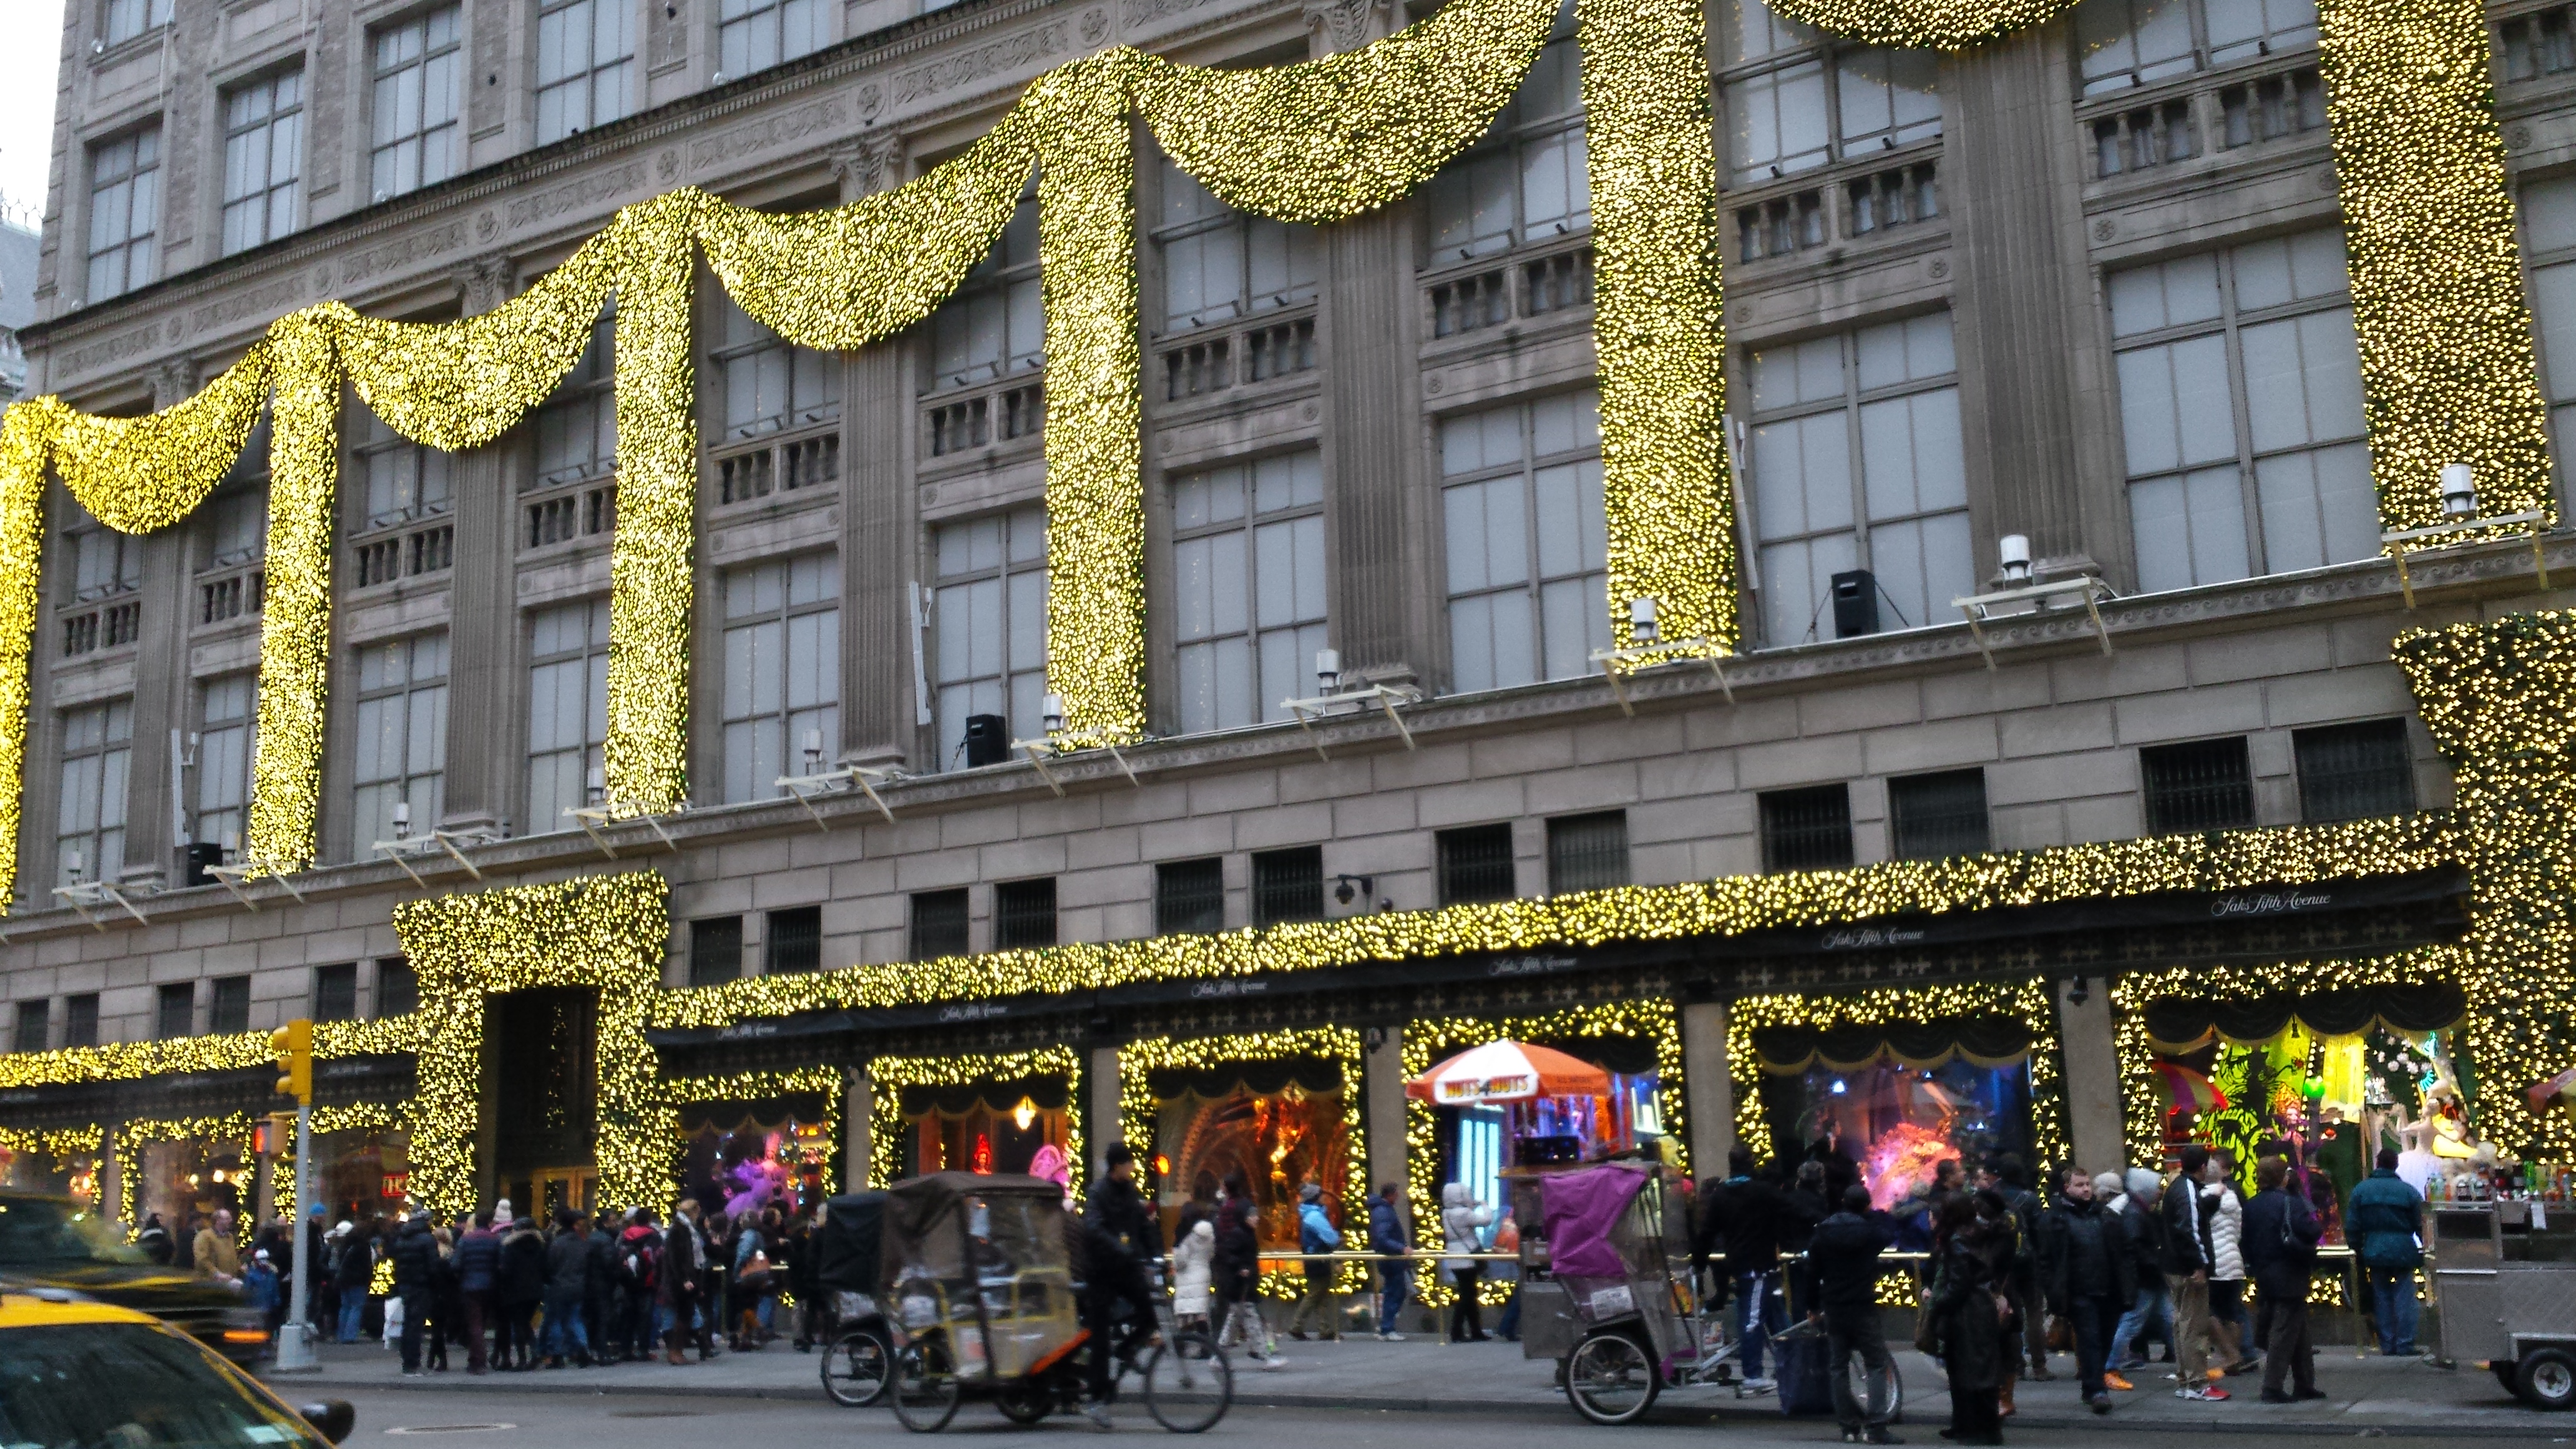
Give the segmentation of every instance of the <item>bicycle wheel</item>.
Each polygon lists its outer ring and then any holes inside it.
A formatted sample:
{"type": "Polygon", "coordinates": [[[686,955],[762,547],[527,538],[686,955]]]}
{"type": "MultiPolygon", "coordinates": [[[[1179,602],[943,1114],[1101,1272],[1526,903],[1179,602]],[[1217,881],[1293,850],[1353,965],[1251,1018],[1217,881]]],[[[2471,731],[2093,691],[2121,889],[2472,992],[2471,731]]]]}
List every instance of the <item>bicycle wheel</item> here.
{"type": "Polygon", "coordinates": [[[911,1432],[932,1433],[946,1426],[956,1413],[962,1396],[962,1384],[944,1340],[928,1338],[909,1343],[895,1356],[890,1386],[892,1407],[898,1419],[911,1432]]]}
{"type": "Polygon", "coordinates": [[[1006,1419],[1023,1426],[1034,1425],[1048,1416],[1053,1407],[1052,1396],[1045,1382],[1038,1377],[1028,1377],[1005,1382],[995,1393],[995,1406],[1006,1419]]]}
{"type": "Polygon", "coordinates": [[[1569,1400],[1580,1415],[1597,1424],[1617,1425],[1635,1421],[1655,1401],[1660,1389],[1659,1374],[1642,1347],[1624,1333],[1599,1332],[1579,1343],[1569,1361],[1564,1383],[1569,1400]]]}
{"type": "Polygon", "coordinates": [[[1234,1380],[1229,1360],[1210,1335],[1194,1330],[1166,1335],[1166,1342],[1150,1351],[1143,1365],[1145,1400],[1150,1413],[1167,1430],[1177,1433],[1201,1433],[1221,1421],[1230,1407],[1234,1380]]]}
{"type": "Polygon", "coordinates": [[[836,1403],[850,1407],[865,1407],[879,1400],[886,1391],[891,1354],[883,1336],[866,1328],[851,1328],[826,1344],[820,1365],[820,1376],[828,1394],[836,1403]]]}

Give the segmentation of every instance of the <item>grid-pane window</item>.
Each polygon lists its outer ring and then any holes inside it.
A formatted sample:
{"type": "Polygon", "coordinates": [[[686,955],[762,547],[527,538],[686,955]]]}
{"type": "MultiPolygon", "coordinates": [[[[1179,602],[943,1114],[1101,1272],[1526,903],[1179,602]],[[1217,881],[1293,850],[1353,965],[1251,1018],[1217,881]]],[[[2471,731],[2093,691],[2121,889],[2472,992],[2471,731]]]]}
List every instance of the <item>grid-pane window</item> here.
{"type": "Polygon", "coordinates": [[[1318,920],[1324,917],[1324,880],[1321,847],[1309,846],[1255,853],[1251,858],[1252,880],[1252,925],[1263,926],[1289,921],[1318,920]]]}
{"type": "Polygon", "coordinates": [[[449,178],[463,159],[458,124],[461,95],[461,6],[448,5],[378,29],[371,36],[371,190],[378,202],[449,178]]]}
{"type": "Polygon", "coordinates": [[[362,648],[358,653],[353,851],[358,860],[373,859],[375,843],[424,833],[436,827],[443,812],[443,772],[448,703],[448,636],[442,632],[362,648]],[[401,823],[396,822],[397,804],[403,807],[401,823]]]}
{"type": "Polygon", "coordinates": [[[1757,798],[1764,870],[1774,872],[1847,868],[1855,862],[1848,785],[1837,784],[1762,793],[1757,798]]]}
{"type": "Polygon", "coordinates": [[[1157,934],[1214,933],[1224,930],[1225,908],[1222,859],[1209,859],[1163,863],[1156,866],[1155,910],[1157,934]]]}
{"type": "Polygon", "coordinates": [[[256,674],[242,673],[206,680],[199,688],[199,736],[196,753],[193,840],[220,845],[228,857],[237,857],[246,826],[246,805],[253,754],[256,716],[256,674]]]}
{"type": "Polygon", "coordinates": [[[357,1016],[357,964],[353,962],[324,965],[313,968],[311,1014],[315,1021],[337,1021],[354,1020],[357,1016]]]}
{"type": "Polygon", "coordinates": [[[226,256],[281,237],[297,229],[303,107],[301,69],[282,72],[232,88],[223,97],[225,142],[222,250],[226,256]]]}
{"type": "Polygon", "coordinates": [[[1597,390],[1588,389],[1443,421],[1440,434],[1448,606],[1453,687],[1467,693],[1589,673],[1591,651],[1608,647],[1606,541],[1597,390]]]}
{"type": "Polygon", "coordinates": [[[910,899],[909,950],[912,961],[925,961],[967,954],[969,947],[969,894],[965,887],[912,894],[910,899]]]}
{"type": "Polygon", "coordinates": [[[194,1035],[194,1013],[195,995],[193,982],[164,983],[156,988],[155,1017],[155,1037],[162,1039],[179,1039],[194,1035]]]}
{"type": "Polygon", "coordinates": [[[2406,725],[2400,718],[2297,730],[2293,737],[2303,821],[2317,823],[2407,814],[2415,809],[2413,758],[2406,725]]]}
{"type": "Polygon", "coordinates": [[[2140,749],[2139,753],[2147,830],[2152,835],[2249,828],[2256,823],[2247,740],[2240,736],[2140,749]]]}
{"type": "Polygon", "coordinates": [[[1891,854],[1898,859],[1931,859],[1985,853],[1990,847],[1990,823],[1982,768],[1890,779],[1889,784],[1891,854]]]}
{"type": "Polygon", "coordinates": [[[1040,294],[1037,203],[1033,194],[1021,202],[994,248],[971,270],[957,292],[939,307],[932,320],[933,388],[965,386],[1039,368],[1043,366],[1044,318],[1040,294]]]}
{"type": "Polygon", "coordinates": [[[1938,313],[1753,352],[1748,361],[1753,420],[1750,458],[1765,642],[1780,647],[1814,638],[1824,619],[1833,574],[1868,569],[1897,627],[1923,626],[1951,614],[1951,600],[1975,590],[1951,318],[1938,313]]]}
{"type": "Polygon", "coordinates": [[[841,371],[837,354],[790,345],[765,325],[750,317],[728,299],[724,305],[719,347],[713,358],[723,382],[724,410],[722,442],[730,443],[780,431],[829,422],[839,416],[841,371]]]}
{"type": "Polygon", "coordinates": [[[1178,719],[1185,734],[1286,717],[1281,700],[1308,694],[1313,657],[1327,644],[1325,537],[1320,455],[1305,450],[1179,477],[1172,484],[1178,719]]]}
{"type": "Polygon", "coordinates": [[[208,1029],[210,1034],[220,1035],[240,1033],[248,1030],[250,1023],[251,979],[247,976],[216,978],[211,984],[208,1029]]]}
{"type": "Polygon", "coordinates": [[[1226,205],[1168,160],[1163,164],[1161,222],[1153,234],[1163,254],[1166,329],[1177,332],[1221,323],[1256,312],[1314,301],[1321,271],[1321,235],[1312,227],[1249,216],[1226,205]]]}
{"type": "Polygon", "coordinates": [[[64,538],[71,558],[70,580],[72,588],[70,603],[84,603],[141,589],[143,549],[139,538],[100,527],[87,526],[85,509],[78,513],[84,525],[64,538]]]}
{"type": "Polygon", "coordinates": [[[1425,189],[1431,266],[1438,266],[1587,229],[1590,223],[1584,107],[1578,48],[1570,33],[1548,44],[1484,142],[1442,170],[1425,189]]]}
{"type": "Polygon", "coordinates": [[[1507,823],[1439,831],[1435,837],[1440,901],[1442,905],[1512,898],[1516,893],[1516,876],[1511,829],[1507,823]]]}
{"type": "Polygon", "coordinates": [[[89,154],[90,186],[86,301],[93,304],[122,294],[153,280],[157,274],[156,245],[158,212],[160,131],[157,124],[93,146],[89,154]]]}
{"type": "Polygon", "coordinates": [[[614,470],[616,443],[616,425],[614,405],[614,310],[596,319],[582,357],[535,414],[536,464],[529,486],[541,488],[603,476],[614,470]]]}
{"type": "Polygon", "coordinates": [[[725,631],[723,636],[725,801],[740,802],[773,796],[780,777],[816,773],[837,754],[840,636],[838,559],[833,553],[814,553],[728,570],[724,580],[725,631]]]}
{"type": "Polygon", "coordinates": [[[631,109],[634,63],[631,24],[634,8],[630,0],[541,0],[537,36],[537,143],[542,145],[621,118],[631,109]]]}
{"type": "Polygon", "coordinates": [[[827,18],[824,0],[721,0],[719,11],[719,68],[724,79],[732,80],[818,50],[827,42],[827,18]]]}
{"type": "Polygon", "coordinates": [[[416,971],[406,957],[397,956],[377,959],[373,1014],[378,1020],[405,1015],[417,1009],[419,1000],[416,971]]]}
{"type": "Polygon", "coordinates": [[[1057,887],[1053,877],[1000,883],[994,887],[994,949],[1001,950],[1034,948],[1057,945],[1057,887]]]}
{"type": "Polygon", "coordinates": [[[821,969],[822,953],[821,908],[815,904],[768,912],[764,921],[763,968],[765,974],[810,973],[821,969]]]}
{"type": "Polygon", "coordinates": [[[172,0],[105,0],[103,38],[105,44],[114,45],[170,23],[172,15],[172,0]]]}
{"type": "Polygon", "coordinates": [[[2540,377],[2549,408],[2550,425],[2562,472],[2576,461],[2576,176],[2532,183],[2521,188],[2517,210],[2523,226],[2523,246],[2528,264],[2530,304],[2539,334],[2540,377]]]}
{"type": "Polygon", "coordinates": [[[1775,15],[1762,0],[1725,0],[1721,25],[1723,118],[1728,176],[1734,186],[1748,186],[1942,134],[1942,108],[1936,85],[1938,58],[1933,52],[1834,44],[1821,34],[1775,15]]]}
{"type": "Polygon", "coordinates": [[[98,1046],[100,1039],[100,995],[94,991],[66,996],[64,1000],[65,1018],[62,1046],[66,1048],[98,1046]]]}
{"type": "Polygon", "coordinates": [[[1549,893],[1560,894],[1609,888],[1631,883],[1627,823],[1624,810],[1555,818],[1547,822],[1549,893]]]}
{"type": "Polygon", "coordinates": [[[2088,96],[2115,93],[2193,71],[2316,46],[2318,27],[2317,0],[2083,0],[2074,13],[2082,92],[2088,96]]]}
{"type": "Polygon", "coordinates": [[[691,987],[709,986],[736,979],[741,976],[744,937],[742,916],[732,915],[691,921],[688,966],[688,982],[691,987]]]}
{"type": "Polygon", "coordinates": [[[116,881],[122,872],[132,725],[131,701],[118,700],[67,711],[61,717],[63,734],[56,829],[56,873],[58,885],[86,881],[116,881]]]}
{"type": "Polygon", "coordinates": [[[531,617],[526,835],[573,828],[566,812],[586,805],[594,779],[605,790],[602,750],[606,729],[607,671],[610,606],[606,598],[552,607],[531,617]]]}
{"type": "Polygon", "coordinates": [[[22,1000],[16,1004],[11,1050],[21,1053],[40,1052],[47,1049],[49,1033],[49,1000],[22,1000]]]}
{"type": "Polygon", "coordinates": [[[2341,230],[2325,228],[2110,274],[2107,278],[2140,588],[2153,592],[2369,558],[2380,551],[2379,521],[2364,430],[2361,383],[2341,230]]]}
{"type": "Polygon", "coordinates": [[[1007,717],[1013,738],[1035,739],[1041,732],[1046,662],[1046,547],[1044,510],[1034,508],[942,526],[934,534],[936,583],[931,624],[935,639],[933,682],[939,766],[945,769],[960,759],[968,717],[983,714],[1007,717]]]}

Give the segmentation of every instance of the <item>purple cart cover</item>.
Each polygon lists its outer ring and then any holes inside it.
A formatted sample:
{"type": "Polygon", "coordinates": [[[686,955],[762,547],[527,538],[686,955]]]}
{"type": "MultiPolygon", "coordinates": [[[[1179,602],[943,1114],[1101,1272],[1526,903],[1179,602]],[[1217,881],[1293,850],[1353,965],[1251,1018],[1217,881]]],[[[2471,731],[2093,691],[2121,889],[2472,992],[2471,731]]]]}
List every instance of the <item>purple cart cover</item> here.
{"type": "Polygon", "coordinates": [[[1645,1182],[1644,1174],[1630,1168],[1606,1165],[1547,1177],[1541,1184],[1544,1227],[1550,1250],[1550,1268],[1556,1275],[1623,1278],[1628,1270],[1609,1234],[1645,1182]]]}

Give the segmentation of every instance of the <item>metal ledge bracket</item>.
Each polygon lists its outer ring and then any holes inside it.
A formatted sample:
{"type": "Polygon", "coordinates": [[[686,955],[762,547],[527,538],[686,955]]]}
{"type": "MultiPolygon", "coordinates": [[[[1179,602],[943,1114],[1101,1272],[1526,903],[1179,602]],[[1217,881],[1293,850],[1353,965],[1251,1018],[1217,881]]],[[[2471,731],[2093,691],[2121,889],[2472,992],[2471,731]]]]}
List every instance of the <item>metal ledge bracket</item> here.
{"type": "Polygon", "coordinates": [[[828,823],[813,806],[810,796],[833,793],[852,787],[862,792],[890,824],[895,820],[894,813],[875,788],[877,783],[903,778],[907,772],[899,768],[850,765],[835,770],[808,775],[779,777],[774,784],[792,795],[826,834],[831,829],[828,823]]]}
{"type": "Polygon", "coordinates": [[[2000,619],[2023,619],[2048,610],[2051,600],[2075,596],[2085,610],[2103,655],[2112,655],[2113,647],[2099,609],[2099,603],[2119,597],[2114,590],[2096,575],[2086,575],[1953,599],[1953,605],[1962,611],[1976,645],[1990,673],[1996,670],[1992,644],[1983,627],[2000,619]],[[2033,607],[1998,616],[1998,607],[2026,603],[2033,607]]]}
{"type": "Polygon", "coordinates": [[[2467,534],[2500,529],[2507,538],[2517,531],[2526,534],[2533,554],[2538,588],[2545,591],[2551,587],[2542,548],[2548,516],[2544,511],[2535,510],[2475,519],[2415,529],[2383,532],[2383,547],[2396,559],[2405,609],[2415,609],[2409,561],[2409,554],[2463,546],[2487,540],[2461,536],[2467,534]],[[2404,547],[2409,543],[2420,543],[2417,548],[2404,547]]]}
{"type": "Polygon", "coordinates": [[[1355,713],[1364,713],[1369,705],[1376,705],[1399,732],[1408,751],[1416,750],[1418,745],[1398,711],[1400,707],[1419,703],[1424,697],[1420,689],[1373,684],[1365,688],[1300,699],[1294,698],[1283,700],[1282,707],[1291,711],[1320,759],[1330,760],[1324,744],[1311,728],[1313,720],[1328,717],[1337,706],[1352,705],[1355,713]]]}
{"type": "Polygon", "coordinates": [[[1703,665],[1710,670],[1730,706],[1736,701],[1723,661],[1730,656],[1704,637],[1694,636],[1624,649],[1592,651],[1590,657],[1602,670],[1624,715],[1633,716],[1635,710],[1626,688],[1626,676],[1648,669],[1674,665],[1703,665]],[[1675,651],[1706,651],[1695,654],[1675,651]]]}

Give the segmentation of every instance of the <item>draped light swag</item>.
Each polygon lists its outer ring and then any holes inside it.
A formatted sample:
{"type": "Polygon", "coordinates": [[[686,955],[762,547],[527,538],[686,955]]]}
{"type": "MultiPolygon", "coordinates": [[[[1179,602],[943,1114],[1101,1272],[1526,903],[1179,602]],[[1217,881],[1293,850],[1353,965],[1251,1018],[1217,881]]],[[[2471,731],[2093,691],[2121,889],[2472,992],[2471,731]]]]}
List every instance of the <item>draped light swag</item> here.
{"type": "Polygon", "coordinates": [[[1836,1073],[1850,1073],[1886,1063],[1926,1071],[1962,1058],[1978,1067],[1999,1068],[2024,1062],[2032,1048],[2033,1034],[2028,1022],[1999,1014],[1922,1020],[1892,1020],[1882,1023],[1828,1025],[1793,1024],[1758,1028],[1751,1037],[1764,1073],[1794,1077],[1819,1064],[1836,1073]]]}
{"type": "Polygon", "coordinates": [[[2467,1015],[2466,994],[2456,980],[2422,984],[2395,984],[2331,989],[2307,992],[2275,991],[2253,996],[2181,995],[2150,999],[2141,1009],[2147,1041],[2155,1051],[2185,1053],[2218,1038],[2237,1043],[2260,1043],[2273,1039],[2295,1022],[2319,1037],[2350,1037],[2380,1027],[2416,1035],[2453,1026],[2467,1015]]]}
{"type": "MultiPolygon", "coordinates": [[[[343,379],[399,434],[442,450],[486,445],[546,397],[577,360],[601,306],[616,302],[619,522],[614,539],[607,792],[618,809],[660,810],[683,800],[695,465],[688,290],[696,248],[747,312],[803,346],[851,348],[921,322],[990,248],[1037,170],[1047,327],[1050,687],[1064,695],[1074,743],[1131,740],[1143,731],[1143,513],[1129,114],[1140,114],[1178,164],[1242,210],[1303,223],[1347,219],[1406,194],[1486,131],[1546,39],[1554,0],[1456,0],[1430,19],[1353,53],[1260,71],[1199,70],[1117,47],[1051,71],[980,143],[901,188],[818,213],[770,217],[686,188],[626,209],[560,267],[490,313],[436,326],[378,321],[331,302],[288,315],[196,396],[144,418],[88,417],[47,396],[10,408],[0,440],[0,890],[13,883],[46,471],[107,526],[142,533],[179,523],[217,486],[271,404],[270,532],[249,856],[276,870],[314,858],[328,642],[337,401],[343,379]]],[[[2477,9],[2470,0],[2324,0],[2323,44],[2382,517],[2394,526],[2437,515],[2433,463],[2461,457],[2477,465],[2487,511],[2549,507],[2539,407],[2477,9]]],[[[1627,644],[1627,599],[1652,596],[1675,649],[1731,650],[1736,636],[1733,535],[1719,424],[1723,408],[1717,209],[1701,9],[1685,0],[1577,0],[1585,72],[1612,629],[1627,644]]],[[[1886,43],[1959,46],[2051,19],[2066,0],[1774,0],[1786,17],[1886,43]]]]}

